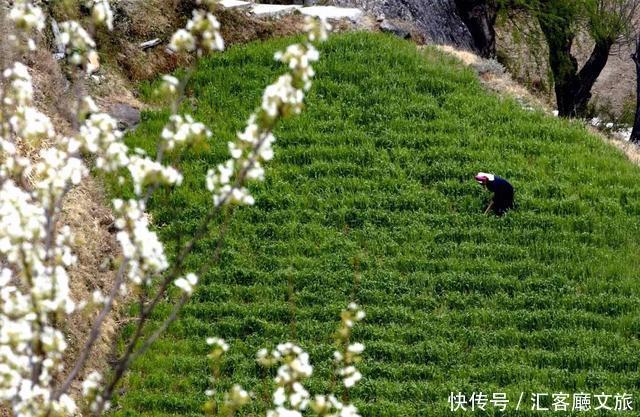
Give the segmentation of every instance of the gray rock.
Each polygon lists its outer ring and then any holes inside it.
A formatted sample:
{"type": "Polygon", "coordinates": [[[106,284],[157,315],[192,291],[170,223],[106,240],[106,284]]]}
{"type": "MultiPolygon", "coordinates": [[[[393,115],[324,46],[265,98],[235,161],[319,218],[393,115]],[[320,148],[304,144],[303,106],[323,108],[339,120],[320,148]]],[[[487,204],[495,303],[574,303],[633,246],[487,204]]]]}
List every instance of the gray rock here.
{"type": "Polygon", "coordinates": [[[259,0],[258,3],[267,4],[293,5],[306,6],[314,6],[319,4],[321,0],[259,0]]]}
{"type": "Polygon", "coordinates": [[[300,9],[302,7],[298,5],[285,5],[257,4],[252,7],[251,11],[256,17],[277,18],[287,15],[291,14],[300,9]]]}
{"type": "Polygon", "coordinates": [[[124,130],[133,130],[140,122],[141,118],[139,109],[133,107],[129,105],[122,103],[118,103],[111,106],[108,112],[111,116],[117,120],[119,129],[124,130]]]}
{"type": "Polygon", "coordinates": [[[56,20],[52,18],[51,21],[51,27],[54,38],[55,47],[54,56],[55,57],[61,56],[61,58],[55,58],[58,59],[62,59],[65,54],[65,46],[66,45],[62,44],[60,31],[59,30],[59,26],[56,20]]]}
{"type": "Polygon", "coordinates": [[[331,0],[331,3],[338,6],[359,7],[375,16],[382,14],[388,19],[405,21],[414,24],[418,33],[425,37],[427,41],[440,44],[446,44],[469,50],[473,50],[474,45],[472,36],[457,12],[454,0],[331,0]]]}
{"type": "Polygon", "coordinates": [[[393,23],[388,20],[383,20],[380,26],[380,30],[383,32],[394,34],[394,35],[403,39],[411,39],[411,35],[410,31],[403,28],[393,23]]]}
{"type": "Polygon", "coordinates": [[[218,3],[223,7],[226,8],[245,9],[249,9],[254,5],[250,2],[241,0],[222,0],[218,3]]]}
{"type": "Polygon", "coordinates": [[[302,14],[322,18],[329,20],[333,20],[348,19],[354,22],[358,21],[363,14],[362,10],[355,8],[346,8],[330,6],[312,6],[299,9],[302,14]]]}
{"type": "Polygon", "coordinates": [[[148,41],[140,43],[139,46],[141,49],[145,50],[156,46],[160,44],[161,42],[162,41],[158,38],[155,38],[148,41]]]}

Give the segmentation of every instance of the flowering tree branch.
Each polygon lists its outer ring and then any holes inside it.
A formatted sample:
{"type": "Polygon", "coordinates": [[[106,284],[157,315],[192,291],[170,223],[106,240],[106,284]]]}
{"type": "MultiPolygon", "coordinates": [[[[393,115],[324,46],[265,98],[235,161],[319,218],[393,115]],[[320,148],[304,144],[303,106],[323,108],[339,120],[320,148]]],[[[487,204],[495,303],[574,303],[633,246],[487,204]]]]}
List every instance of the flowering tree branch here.
{"type": "MultiPolygon", "coordinates": [[[[164,154],[179,147],[210,139],[211,133],[204,125],[178,112],[192,68],[182,80],[164,75],[159,91],[170,99],[171,114],[158,143],[154,159],[141,151],[128,149],[114,119],[99,110],[91,97],[84,95],[79,82],[98,68],[98,57],[95,43],[87,31],[76,21],[61,22],[60,42],[64,47],[67,64],[76,81],[75,132],[70,138],[56,134],[50,119],[33,106],[33,87],[28,69],[18,61],[3,71],[0,92],[0,308],[0,405],[7,405],[15,416],[72,416],[79,407],[69,392],[74,381],[82,377],[82,399],[91,414],[98,415],[107,410],[115,388],[133,361],[147,350],[178,316],[180,309],[188,300],[207,265],[202,265],[197,274],[184,272],[184,262],[198,241],[208,233],[216,216],[227,207],[212,262],[217,262],[230,217],[237,206],[254,204],[254,200],[247,187],[249,181],[264,180],[264,164],[273,158],[274,129],[281,118],[302,112],[304,97],[314,75],[311,65],[320,56],[311,42],[326,39],[329,26],[311,19],[306,21],[307,43],[293,45],[275,55],[275,59],[287,65],[290,70],[265,89],[260,107],[251,115],[243,132],[238,133],[236,141],[228,142],[230,159],[207,172],[205,183],[212,196],[212,204],[191,239],[182,246],[172,265],[167,259],[162,243],[149,224],[146,207],[151,195],[162,186],[180,186],[182,174],[164,163],[164,154]],[[119,244],[123,254],[113,285],[106,296],[96,289],[90,300],[73,300],[70,295],[68,269],[77,261],[71,249],[74,240],[68,227],[60,225],[62,206],[68,192],[89,174],[85,156],[90,156],[97,170],[108,173],[128,171],[136,198],[112,201],[119,244]],[[135,331],[108,382],[96,370],[84,375],[87,360],[117,299],[133,289],[139,291],[140,308],[135,331]],[[65,373],[63,361],[67,346],[64,330],[65,317],[83,312],[97,315],[85,343],[69,372],[65,373]],[[172,284],[182,291],[167,318],[150,335],[147,329],[148,320],[172,284]],[[35,155],[25,151],[40,149],[35,155]],[[147,300],[148,290],[156,290],[147,300]]],[[[198,57],[224,49],[219,23],[212,13],[214,0],[204,0],[184,27],[173,35],[169,46],[177,52],[194,53],[198,57]]],[[[44,28],[45,17],[41,9],[27,0],[15,0],[9,16],[16,30],[9,38],[15,48],[24,54],[37,48],[31,34],[44,28]]],[[[87,0],[95,24],[113,28],[113,16],[107,0],[87,0]]],[[[296,347],[285,345],[284,356],[304,361],[304,356],[296,347]]],[[[235,389],[228,398],[243,399],[246,393],[235,389]]],[[[285,384],[289,393],[297,387],[285,384]]]]}

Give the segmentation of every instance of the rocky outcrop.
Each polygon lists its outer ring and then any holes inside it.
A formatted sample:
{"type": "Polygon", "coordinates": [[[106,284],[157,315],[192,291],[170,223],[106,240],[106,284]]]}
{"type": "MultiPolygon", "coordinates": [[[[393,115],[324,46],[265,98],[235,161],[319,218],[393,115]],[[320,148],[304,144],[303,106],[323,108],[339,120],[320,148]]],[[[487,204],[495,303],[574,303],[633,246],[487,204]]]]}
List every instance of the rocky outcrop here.
{"type": "Polygon", "coordinates": [[[419,34],[429,43],[445,44],[468,50],[476,51],[476,45],[471,33],[458,13],[456,2],[452,0],[331,0],[332,4],[340,6],[358,7],[377,16],[383,15],[388,19],[400,20],[413,23],[419,34]]]}
{"type": "Polygon", "coordinates": [[[140,110],[137,108],[125,103],[114,103],[107,111],[112,117],[118,121],[118,128],[121,130],[126,131],[135,129],[140,122],[141,118],[140,110]]]}
{"type": "Polygon", "coordinates": [[[411,34],[410,30],[408,30],[386,19],[384,19],[380,24],[380,29],[382,32],[394,34],[394,35],[403,39],[411,39],[411,34]]]}

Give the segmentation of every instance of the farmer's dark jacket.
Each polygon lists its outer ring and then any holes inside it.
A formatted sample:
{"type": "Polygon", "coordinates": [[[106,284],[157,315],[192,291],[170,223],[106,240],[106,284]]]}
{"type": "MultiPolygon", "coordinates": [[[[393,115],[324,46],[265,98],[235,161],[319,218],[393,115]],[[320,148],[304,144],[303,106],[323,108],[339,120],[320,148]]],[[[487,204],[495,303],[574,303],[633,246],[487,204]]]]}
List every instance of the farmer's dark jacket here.
{"type": "Polygon", "coordinates": [[[487,189],[494,193],[493,201],[494,207],[493,207],[496,212],[502,212],[513,207],[514,191],[513,186],[506,180],[498,176],[494,176],[494,180],[486,182],[487,189]]]}

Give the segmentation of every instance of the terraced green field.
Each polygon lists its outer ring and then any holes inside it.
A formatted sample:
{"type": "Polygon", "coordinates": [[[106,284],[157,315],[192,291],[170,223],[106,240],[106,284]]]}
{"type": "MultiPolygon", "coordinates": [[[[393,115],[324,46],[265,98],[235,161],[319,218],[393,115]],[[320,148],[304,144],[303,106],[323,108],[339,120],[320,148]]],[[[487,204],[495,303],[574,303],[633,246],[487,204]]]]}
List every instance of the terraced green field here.
{"type": "MultiPolygon", "coordinates": [[[[367,312],[366,321],[355,329],[355,339],[366,344],[363,380],[351,393],[364,416],[451,416],[447,399],[450,392],[508,393],[511,403],[505,415],[542,416],[546,413],[531,411],[530,393],[631,393],[640,396],[640,284],[638,277],[640,234],[640,169],[578,125],[521,109],[516,102],[485,93],[473,73],[432,50],[418,52],[411,43],[371,33],[334,36],[321,50],[318,75],[303,114],[284,123],[277,131],[276,157],[267,170],[268,181],[253,187],[257,205],[239,210],[232,221],[220,265],[209,270],[178,323],[134,366],[118,402],[117,416],[200,416],[208,375],[205,336],[221,336],[231,343],[223,384],[239,383],[264,397],[263,374],[252,359],[259,348],[292,338],[310,352],[316,372],[308,387],[312,393],[324,393],[330,379],[331,336],[354,289],[354,274],[362,274],[354,296],[367,312]],[[501,218],[481,215],[488,197],[472,178],[480,170],[505,176],[515,185],[518,209],[501,218]],[[513,412],[521,392],[525,392],[521,412],[513,412]]],[[[187,181],[177,191],[158,193],[151,203],[154,221],[165,241],[190,234],[210,203],[203,179],[206,169],[226,158],[226,143],[243,125],[266,85],[285,70],[271,59],[274,52],[292,40],[281,40],[234,48],[202,63],[190,86],[189,111],[212,128],[215,138],[209,150],[189,153],[178,163],[187,181]]],[[[131,144],[153,150],[167,113],[146,113],[144,123],[130,137],[131,144]]],[[[189,261],[193,270],[210,258],[216,238],[214,232],[189,261]]],[[[457,415],[499,415],[489,406],[486,412],[457,411],[457,415]]],[[[264,410],[259,401],[248,412],[264,410]]]]}

